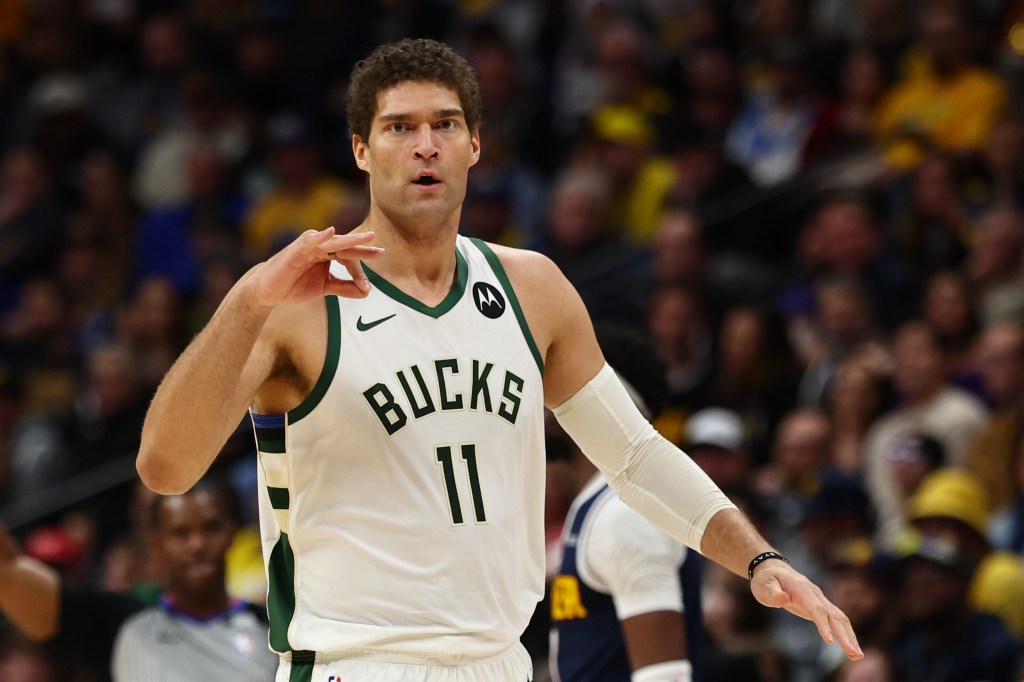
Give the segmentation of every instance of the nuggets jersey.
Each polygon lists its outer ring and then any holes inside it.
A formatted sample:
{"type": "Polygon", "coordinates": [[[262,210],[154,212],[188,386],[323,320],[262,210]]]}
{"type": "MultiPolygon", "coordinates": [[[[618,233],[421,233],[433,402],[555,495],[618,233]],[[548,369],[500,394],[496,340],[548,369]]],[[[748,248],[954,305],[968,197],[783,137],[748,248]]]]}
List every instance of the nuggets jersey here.
{"type": "MultiPolygon", "coordinates": [[[[594,493],[589,485],[574,502],[565,521],[564,548],[560,570],[553,583],[551,597],[553,636],[552,647],[552,676],[559,682],[629,682],[632,672],[613,596],[588,584],[580,569],[580,554],[584,553],[591,525],[604,506],[618,502],[615,491],[605,484],[598,486],[594,493]]],[[[698,682],[702,680],[700,654],[703,634],[700,598],[700,588],[703,556],[688,550],[678,570],[683,600],[681,617],[685,620],[687,652],[693,670],[692,681],[698,682]]]]}
{"type": "Polygon", "coordinates": [[[380,657],[387,660],[446,665],[497,655],[516,644],[544,590],[543,494],[544,480],[542,361],[515,294],[496,256],[484,242],[458,237],[456,280],[445,300],[429,308],[368,269],[373,289],[364,300],[327,297],[328,345],[324,369],[306,401],[286,414],[252,415],[259,454],[261,530],[269,583],[270,645],[278,652],[292,652],[293,661],[350,656],[380,657]]]}

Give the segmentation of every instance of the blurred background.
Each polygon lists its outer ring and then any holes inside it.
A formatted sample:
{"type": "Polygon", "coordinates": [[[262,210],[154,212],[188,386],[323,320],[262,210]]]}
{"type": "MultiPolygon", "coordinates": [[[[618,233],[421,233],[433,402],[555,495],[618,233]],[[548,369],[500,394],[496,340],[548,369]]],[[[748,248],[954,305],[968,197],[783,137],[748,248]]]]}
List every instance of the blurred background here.
{"type": "MultiPolygon", "coordinates": [[[[542,251],[556,262],[580,291],[595,321],[647,334],[666,367],[669,394],[655,426],[700,463],[788,556],[852,617],[870,660],[851,669],[802,622],[754,605],[744,581],[709,570],[704,580],[708,678],[798,682],[902,679],[956,681],[955,665],[985,647],[985,638],[962,638],[934,671],[918,646],[954,613],[992,613],[1018,646],[1024,638],[1024,137],[1024,1],[992,0],[0,0],[0,515],[29,554],[60,570],[64,580],[152,596],[161,576],[145,549],[148,495],[135,478],[134,459],[147,402],[160,378],[241,273],[307,228],[358,226],[368,205],[365,183],[353,163],[344,117],[345,80],[354,63],[380,42],[411,36],[445,40],[467,58],[478,74],[484,103],[481,162],[471,170],[462,234],[542,251]]],[[[261,601],[266,590],[256,524],[254,441],[246,420],[214,466],[236,491],[242,528],[227,560],[232,593],[261,601]]],[[[7,629],[0,640],[0,679],[74,679],[73,662],[54,660],[7,629]]],[[[547,518],[553,571],[562,521],[573,492],[571,458],[549,463],[547,518]]],[[[547,628],[541,611],[525,638],[543,677],[547,628]]]]}

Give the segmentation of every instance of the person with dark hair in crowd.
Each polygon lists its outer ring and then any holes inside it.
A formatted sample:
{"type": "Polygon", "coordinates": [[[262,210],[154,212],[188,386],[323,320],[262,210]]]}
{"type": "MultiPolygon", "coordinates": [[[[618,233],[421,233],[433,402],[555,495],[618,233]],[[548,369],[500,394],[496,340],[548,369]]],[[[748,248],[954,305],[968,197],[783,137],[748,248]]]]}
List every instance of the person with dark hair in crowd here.
{"type": "Polygon", "coordinates": [[[892,647],[891,652],[898,679],[907,682],[968,682],[974,680],[1009,682],[1020,679],[1021,647],[996,617],[974,611],[968,600],[968,590],[977,562],[954,535],[924,535],[910,552],[904,563],[903,592],[910,628],[892,647]]]}
{"type": "Polygon", "coordinates": [[[969,593],[969,601],[972,609],[997,616],[1009,632],[1020,642],[1024,642],[1024,566],[1015,552],[993,549],[987,536],[991,520],[991,510],[984,488],[971,474],[959,468],[945,467],[932,472],[922,481],[914,495],[907,503],[908,515],[912,530],[927,536],[951,536],[971,560],[973,567],[969,593]]]}
{"type": "MultiPolygon", "coordinates": [[[[1012,504],[1020,486],[1019,464],[1021,436],[1024,431],[1024,324],[1016,320],[1007,319],[996,321],[985,327],[976,343],[975,358],[985,391],[993,407],[992,413],[982,425],[969,450],[966,465],[985,488],[993,509],[1000,510],[1012,504]]],[[[1019,549],[1024,550],[1024,536],[1022,536],[1019,549]]]]}
{"type": "Polygon", "coordinates": [[[276,179],[276,185],[257,201],[246,216],[242,230],[243,246],[252,259],[264,258],[305,230],[324,224],[335,224],[349,198],[349,192],[346,186],[322,167],[321,146],[317,131],[307,118],[296,112],[282,112],[269,120],[266,126],[265,135],[268,157],[276,179]]]}
{"type": "Polygon", "coordinates": [[[1006,90],[993,72],[973,62],[971,33],[971,9],[974,3],[963,0],[931,0],[923,4],[919,17],[918,43],[925,61],[894,87],[882,105],[876,134],[888,164],[897,169],[905,170],[918,164],[927,150],[937,148],[965,156],[981,148],[1006,104],[1006,90]]]}
{"type": "Polygon", "coordinates": [[[951,385],[944,372],[943,359],[936,332],[924,322],[919,320],[906,323],[894,334],[893,377],[895,388],[903,396],[903,403],[878,420],[865,441],[864,474],[869,493],[878,512],[880,537],[887,543],[895,541],[906,521],[904,512],[901,508],[899,487],[890,467],[889,458],[900,438],[910,433],[924,431],[936,439],[945,451],[948,465],[960,466],[965,464],[971,439],[978,433],[986,418],[986,411],[982,403],[969,394],[951,385]]]}
{"type": "Polygon", "coordinates": [[[186,491],[213,464],[226,438],[248,411],[252,416],[261,463],[260,514],[269,580],[270,642],[281,655],[280,679],[341,678],[504,681],[531,679],[530,657],[518,640],[544,591],[544,503],[543,407],[550,407],[561,425],[625,499],[676,540],[748,578],[757,601],[814,621],[820,636],[854,660],[862,656],[847,620],[808,579],[771,548],[750,522],[692,460],[653,430],[603,357],[581,296],[551,261],[538,254],[460,237],[457,232],[470,170],[481,154],[479,88],[468,64],[442,42],[409,39],[379,46],[355,68],[348,93],[348,116],[354,160],[368,176],[371,202],[366,220],[350,234],[309,230],[244,276],[164,378],[147,413],[137,467],[144,483],[158,493],[186,491]]]}
{"type": "Polygon", "coordinates": [[[147,606],[131,595],[66,584],[54,568],[22,554],[4,528],[0,536],[0,610],[11,623],[32,640],[45,642],[101,679],[117,682],[193,682],[200,679],[273,681],[277,658],[266,648],[267,626],[265,613],[259,607],[229,597],[225,585],[225,555],[231,543],[235,526],[227,491],[210,482],[204,482],[181,496],[157,497],[152,504],[150,548],[164,572],[165,591],[157,605],[147,606]]]}
{"type": "MultiPolygon", "coordinates": [[[[562,566],[551,587],[552,646],[551,663],[561,682],[585,680],[600,671],[602,679],[641,682],[645,680],[703,680],[700,652],[703,633],[700,602],[701,556],[671,538],[624,504],[599,471],[571,442],[568,449],[577,494],[564,523],[562,566]]],[[[607,326],[596,329],[603,354],[619,375],[641,413],[654,419],[667,402],[668,390],[664,367],[649,340],[624,328],[607,326]]]]}

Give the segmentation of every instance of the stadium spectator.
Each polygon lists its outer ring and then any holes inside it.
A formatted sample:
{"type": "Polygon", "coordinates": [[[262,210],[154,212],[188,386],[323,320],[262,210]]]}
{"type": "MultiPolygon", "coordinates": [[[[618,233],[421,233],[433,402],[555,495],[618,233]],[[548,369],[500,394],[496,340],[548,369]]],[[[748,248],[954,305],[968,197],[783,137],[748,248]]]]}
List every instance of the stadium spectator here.
{"type": "Polygon", "coordinates": [[[826,408],[829,414],[833,432],[832,465],[837,469],[850,473],[860,473],[863,466],[863,447],[867,434],[874,423],[888,408],[888,387],[882,371],[864,355],[849,358],[841,364],[836,372],[826,397],[826,408]]]}
{"type": "Polygon", "coordinates": [[[921,321],[911,321],[902,326],[894,336],[894,362],[893,377],[895,388],[902,395],[903,403],[878,420],[867,437],[864,470],[869,493],[879,515],[880,538],[884,543],[895,542],[906,520],[900,504],[899,490],[889,465],[889,457],[903,437],[913,432],[924,432],[935,438],[945,450],[948,464],[961,467],[966,463],[969,446],[985,420],[987,412],[982,403],[965,392],[952,386],[946,377],[937,338],[934,331],[921,321]]]}
{"type": "Polygon", "coordinates": [[[317,139],[309,123],[296,113],[281,113],[268,122],[265,133],[271,164],[276,177],[276,185],[254,205],[245,220],[243,231],[243,244],[250,257],[259,260],[273,252],[282,244],[307,229],[317,229],[324,225],[333,225],[347,200],[346,187],[322,169],[317,139]]]}
{"type": "Polygon", "coordinates": [[[888,163],[897,170],[915,167],[927,149],[938,149],[964,155],[981,149],[1003,109],[1006,99],[1006,90],[995,74],[976,64],[971,53],[970,25],[968,15],[970,4],[959,0],[929,0],[922,8],[919,19],[918,47],[925,62],[906,76],[888,95],[880,113],[877,137],[888,163]]]}

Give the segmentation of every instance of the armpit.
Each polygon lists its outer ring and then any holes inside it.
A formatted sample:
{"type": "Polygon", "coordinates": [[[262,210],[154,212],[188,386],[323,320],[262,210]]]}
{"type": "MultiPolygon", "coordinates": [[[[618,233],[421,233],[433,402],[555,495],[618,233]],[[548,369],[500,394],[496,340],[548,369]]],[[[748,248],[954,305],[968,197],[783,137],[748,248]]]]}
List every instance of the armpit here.
{"type": "Polygon", "coordinates": [[[275,358],[268,380],[286,387],[297,392],[301,396],[306,396],[312,390],[313,381],[302,373],[290,349],[283,347],[278,349],[275,358]]]}

